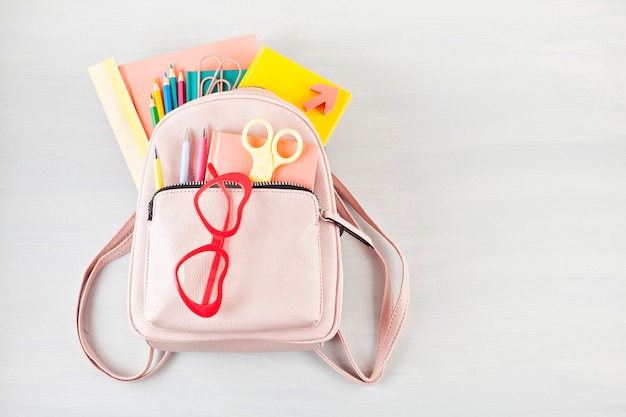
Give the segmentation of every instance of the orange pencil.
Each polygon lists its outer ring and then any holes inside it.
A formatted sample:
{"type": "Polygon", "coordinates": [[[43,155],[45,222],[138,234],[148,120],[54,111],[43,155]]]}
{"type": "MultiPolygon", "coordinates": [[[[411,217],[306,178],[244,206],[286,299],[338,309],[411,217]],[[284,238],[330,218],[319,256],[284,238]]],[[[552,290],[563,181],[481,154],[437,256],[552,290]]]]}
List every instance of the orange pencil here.
{"type": "Polygon", "coordinates": [[[163,100],[159,85],[156,77],[154,77],[154,86],[153,97],[157,111],[159,119],[159,120],[163,118],[165,114],[163,100]]]}

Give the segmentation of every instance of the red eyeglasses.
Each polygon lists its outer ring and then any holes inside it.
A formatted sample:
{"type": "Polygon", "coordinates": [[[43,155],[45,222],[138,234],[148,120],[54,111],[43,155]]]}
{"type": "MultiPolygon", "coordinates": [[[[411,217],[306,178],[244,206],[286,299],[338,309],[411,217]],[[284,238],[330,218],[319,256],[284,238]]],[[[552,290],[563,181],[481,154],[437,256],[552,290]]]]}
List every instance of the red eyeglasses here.
{"type": "MultiPolygon", "coordinates": [[[[211,317],[219,311],[222,301],[222,289],[229,265],[229,256],[223,248],[225,238],[232,236],[236,233],[240,225],[243,209],[251,195],[252,187],[251,181],[245,174],[233,172],[222,175],[218,175],[213,165],[209,163],[208,170],[213,178],[200,188],[194,196],[194,205],[197,213],[205,227],[213,236],[211,243],[199,247],[188,253],[180,259],[175,268],[175,277],[177,289],[183,301],[192,312],[202,317],[211,317]],[[180,272],[185,272],[184,264],[194,257],[208,253],[212,259],[201,303],[196,302],[189,297],[181,285],[180,272]],[[226,199],[226,211],[221,229],[213,227],[209,222],[200,207],[200,200],[204,192],[217,185],[226,199]],[[243,190],[243,196],[237,208],[234,224],[230,227],[232,202],[231,190],[239,190],[243,190]],[[219,273],[221,263],[223,266],[219,273]]],[[[196,268],[188,267],[189,271],[185,276],[187,281],[200,281],[194,277],[206,270],[196,272],[196,268]]]]}

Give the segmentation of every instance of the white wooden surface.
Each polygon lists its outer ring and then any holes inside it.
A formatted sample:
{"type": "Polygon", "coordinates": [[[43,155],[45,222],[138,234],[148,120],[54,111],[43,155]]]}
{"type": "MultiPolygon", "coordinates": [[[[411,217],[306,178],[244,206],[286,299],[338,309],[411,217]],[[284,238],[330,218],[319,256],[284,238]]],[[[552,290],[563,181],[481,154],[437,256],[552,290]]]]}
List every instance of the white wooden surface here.
{"type": "MultiPolygon", "coordinates": [[[[426,1],[213,1],[157,2],[109,0],[105,2],[16,0],[0,2],[0,192],[0,416],[214,415],[219,416],[626,416],[626,3],[620,0],[426,1]],[[91,259],[134,209],[136,191],[88,75],[87,67],[112,55],[120,63],[255,31],[260,41],[352,91],[353,100],[326,149],[333,167],[406,254],[411,267],[411,308],[406,325],[382,382],[368,389],[342,379],[311,352],[264,354],[177,354],[163,370],[144,382],[127,384],[111,380],[95,370],[80,351],[73,324],[80,277],[91,259]]],[[[126,258],[108,270],[96,291],[94,336],[101,352],[120,370],[135,370],[143,363],[144,345],[129,329],[126,318],[126,258]]],[[[367,263],[349,258],[344,324],[365,366],[370,352],[375,292],[367,278],[367,263]]],[[[347,255],[359,255],[358,249],[347,245],[347,255]]]]}

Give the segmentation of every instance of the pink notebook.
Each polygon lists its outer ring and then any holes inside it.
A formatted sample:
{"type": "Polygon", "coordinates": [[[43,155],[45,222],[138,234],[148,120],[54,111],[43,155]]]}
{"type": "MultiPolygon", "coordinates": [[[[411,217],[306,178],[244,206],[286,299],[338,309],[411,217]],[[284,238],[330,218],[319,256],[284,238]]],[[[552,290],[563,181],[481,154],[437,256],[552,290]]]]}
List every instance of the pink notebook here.
{"type": "MultiPolygon", "coordinates": [[[[153,81],[155,76],[162,81],[163,72],[169,69],[171,63],[176,71],[184,70],[196,71],[202,57],[209,55],[217,55],[223,60],[236,60],[243,69],[247,69],[259,50],[255,33],[234,38],[213,42],[199,46],[160,55],[125,64],[119,65],[119,71],[127,87],[147,136],[151,136],[153,127],[149,104],[149,99],[154,87],[153,81]]],[[[213,60],[204,60],[202,69],[207,70],[215,69],[217,61],[213,60]]],[[[234,69],[234,64],[228,63],[223,69],[234,69]]]]}
{"type": "MultiPolygon", "coordinates": [[[[208,160],[215,166],[218,173],[239,172],[249,175],[252,167],[252,157],[243,147],[241,134],[213,131],[211,139],[208,160]]],[[[309,143],[304,143],[303,150],[299,158],[292,163],[279,166],[272,175],[272,181],[282,181],[301,185],[313,190],[317,161],[317,147],[309,143]]],[[[295,151],[296,143],[292,140],[281,140],[278,144],[278,150],[281,155],[290,155],[295,151]]],[[[254,146],[260,146],[267,138],[249,136],[249,141],[254,146]]]]}

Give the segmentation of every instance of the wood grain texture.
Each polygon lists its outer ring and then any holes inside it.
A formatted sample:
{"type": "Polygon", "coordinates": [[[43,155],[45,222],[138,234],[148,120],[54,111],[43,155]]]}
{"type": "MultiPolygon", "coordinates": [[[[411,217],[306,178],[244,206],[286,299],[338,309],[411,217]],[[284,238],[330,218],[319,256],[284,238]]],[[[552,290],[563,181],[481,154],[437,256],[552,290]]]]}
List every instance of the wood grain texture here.
{"type": "MultiPolygon", "coordinates": [[[[110,0],[103,2],[33,0],[0,4],[0,109],[0,266],[0,416],[85,416],[137,415],[308,416],[622,416],[626,415],[626,39],[626,3],[616,0],[446,1],[267,1],[211,2],[192,0],[183,3],[110,0]],[[264,354],[178,353],[161,372],[142,383],[124,384],[106,378],[91,366],[79,348],[73,324],[80,277],[93,256],[134,210],[136,191],[86,70],[88,66],[112,56],[121,63],[250,32],[258,33],[258,40],[349,90],[353,100],[326,147],[333,168],[387,233],[399,244],[410,262],[412,289],[410,315],[382,382],[371,388],[360,387],[338,376],[311,352],[264,354]]],[[[144,361],[145,345],[129,329],[126,316],[126,259],[106,269],[93,306],[92,332],[101,354],[122,370],[137,370],[144,361]]],[[[360,361],[367,366],[372,351],[375,302],[380,294],[360,247],[347,243],[344,327],[360,361]]]]}

